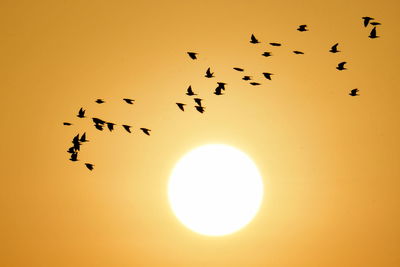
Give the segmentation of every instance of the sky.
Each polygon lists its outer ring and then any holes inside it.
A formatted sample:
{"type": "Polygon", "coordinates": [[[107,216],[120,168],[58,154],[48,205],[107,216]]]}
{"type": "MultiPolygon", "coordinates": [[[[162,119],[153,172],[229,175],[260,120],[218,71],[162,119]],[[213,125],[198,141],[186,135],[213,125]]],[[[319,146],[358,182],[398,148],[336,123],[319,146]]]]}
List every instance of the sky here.
{"type": "Polygon", "coordinates": [[[0,266],[341,266],[400,266],[400,194],[399,135],[400,95],[398,1],[313,1],[177,1],[21,1],[0,2],[0,106],[2,117],[0,174],[0,266]],[[212,143],[231,145],[250,155],[263,177],[265,196],[258,214],[250,224],[236,233],[221,237],[207,237],[192,232],[177,220],[168,204],[167,185],[173,167],[184,154],[198,146],[212,143]],[[90,141],[82,146],[78,162],[71,162],[66,151],[75,135],[85,132],[90,141]],[[189,85],[204,99],[205,113],[197,113],[185,92],[189,85]],[[98,117],[119,124],[114,132],[95,130],[90,117],[98,117]],[[363,28],[362,16],[371,16],[383,24],[377,27],[379,38],[373,40],[367,37],[372,27],[363,28]],[[261,86],[250,86],[233,67],[243,67],[261,86]],[[217,81],[227,82],[225,95],[215,97],[212,93],[217,81]],[[204,73],[209,66],[215,73],[215,79],[205,79],[204,73]],[[133,134],[128,134],[119,127],[123,124],[133,125],[133,134]],[[198,61],[190,60],[186,51],[199,52],[198,61]],[[80,107],[86,109],[87,119],[76,118],[80,107]],[[256,45],[248,43],[252,33],[262,42],[256,45]],[[345,72],[335,69],[340,61],[347,61],[345,72]],[[299,24],[308,24],[308,32],[296,32],[299,24]],[[341,52],[334,54],[327,52],[335,42],[341,52]],[[185,113],[177,109],[176,102],[187,103],[185,113]],[[273,72],[271,82],[263,78],[261,72],[273,72]],[[347,93],[357,87],[361,96],[351,97],[347,93]],[[134,105],[123,104],[122,97],[135,99],[134,105]],[[96,164],[92,172],[85,168],[84,161],[96,164]],[[141,126],[151,129],[151,137],[140,132],[141,126]],[[99,106],[93,101],[101,97],[107,102],[99,106]],[[271,47],[268,42],[281,42],[282,47],[271,47]],[[266,50],[274,55],[267,58],[260,55],[266,50]],[[65,120],[74,124],[68,127],[61,125],[65,120]],[[305,55],[294,55],[293,50],[303,51],[305,55]]]}

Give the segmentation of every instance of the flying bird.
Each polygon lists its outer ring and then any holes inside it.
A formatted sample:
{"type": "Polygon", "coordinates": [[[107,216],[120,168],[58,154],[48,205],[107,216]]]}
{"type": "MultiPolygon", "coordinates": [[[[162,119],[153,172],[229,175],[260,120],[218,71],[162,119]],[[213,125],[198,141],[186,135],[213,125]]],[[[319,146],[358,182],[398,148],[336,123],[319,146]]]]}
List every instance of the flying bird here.
{"type": "Polygon", "coordinates": [[[246,81],[251,80],[251,76],[245,76],[241,79],[246,81]]]}
{"type": "Polygon", "coordinates": [[[140,128],[146,135],[150,136],[150,131],[152,130],[145,128],[140,128]]]}
{"type": "Polygon", "coordinates": [[[269,43],[271,46],[281,46],[281,43],[278,43],[273,42],[269,43]]]}
{"type": "Polygon", "coordinates": [[[374,18],[366,16],[364,17],[362,17],[364,25],[364,27],[367,27],[370,21],[374,19],[374,18]]]}
{"type": "Polygon", "coordinates": [[[127,98],[122,99],[127,103],[129,104],[133,104],[133,103],[135,100],[127,98]]]}
{"type": "Polygon", "coordinates": [[[197,58],[197,54],[199,53],[191,52],[187,52],[187,53],[191,59],[196,60],[197,58]]]}
{"type": "Polygon", "coordinates": [[[75,150],[75,151],[79,151],[80,149],[80,145],[81,145],[79,137],[79,134],[78,134],[73,138],[72,142],[73,146],[75,150]]]}
{"type": "Polygon", "coordinates": [[[265,52],[261,55],[267,57],[272,56],[271,52],[265,52]]]}
{"type": "Polygon", "coordinates": [[[253,33],[251,36],[251,38],[250,43],[255,44],[259,43],[259,42],[254,35],[253,33]]]}
{"type": "Polygon", "coordinates": [[[340,52],[341,51],[337,50],[338,43],[334,44],[336,45],[333,45],[329,51],[329,52],[334,53],[340,52]]]}
{"type": "Polygon", "coordinates": [[[96,124],[104,125],[105,123],[105,121],[98,118],[92,118],[93,122],[96,124]]]}
{"type": "Polygon", "coordinates": [[[261,73],[265,76],[266,79],[271,80],[271,75],[274,75],[272,73],[264,72],[265,73],[261,73]]]}
{"type": "Polygon", "coordinates": [[[215,90],[214,94],[217,95],[223,95],[222,90],[223,89],[219,87],[218,86],[215,90]]]}
{"type": "Polygon", "coordinates": [[[81,118],[85,118],[85,115],[84,117],[85,113],[85,109],[84,111],[83,108],[80,108],[79,112],[78,113],[77,117],[81,118]]]}
{"type": "Polygon", "coordinates": [[[296,50],[292,52],[295,54],[304,54],[304,52],[298,51],[296,50]]]}
{"type": "Polygon", "coordinates": [[[102,99],[97,99],[95,102],[99,104],[105,103],[106,102],[102,99]]]}
{"type": "Polygon", "coordinates": [[[186,95],[191,96],[198,95],[196,94],[192,91],[192,87],[190,85],[187,90],[187,91],[186,95]]]}
{"type": "Polygon", "coordinates": [[[95,128],[101,131],[103,131],[103,129],[104,125],[102,124],[95,124],[95,126],[94,124],[95,128]]]}
{"type": "Polygon", "coordinates": [[[374,39],[374,38],[378,38],[380,36],[377,36],[376,31],[376,27],[374,27],[371,31],[369,37],[369,38],[374,39]]]}
{"type": "Polygon", "coordinates": [[[130,131],[131,126],[127,125],[122,125],[125,130],[129,133],[131,133],[131,129],[130,131]]]}
{"type": "Polygon", "coordinates": [[[201,101],[203,100],[199,98],[194,98],[194,101],[198,104],[196,105],[202,106],[201,101]]]}
{"type": "Polygon", "coordinates": [[[79,141],[82,142],[87,142],[90,141],[86,139],[86,133],[84,133],[81,137],[79,141]]]}
{"type": "Polygon", "coordinates": [[[180,110],[184,111],[184,106],[187,104],[181,103],[176,103],[176,104],[179,108],[180,110]]]}
{"type": "Polygon", "coordinates": [[[300,25],[297,30],[301,32],[308,31],[308,29],[306,29],[307,25],[300,25]]]}
{"type": "Polygon", "coordinates": [[[70,126],[73,124],[68,122],[63,122],[63,125],[70,126]]]}
{"type": "Polygon", "coordinates": [[[71,154],[76,152],[75,148],[74,147],[70,147],[67,151],[67,153],[71,153],[71,154]]]}
{"type": "Polygon", "coordinates": [[[243,72],[245,70],[242,68],[234,67],[233,69],[240,72],[243,72]]]}
{"type": "Polygon", "coordinates": [[[341,62],[341,64],[340,62],[336,68],[337,69],[341,71],[341,70],[345,70],[347,69],[343,66],[348,62],[341,62]]]}
{"type": "Polygon", "coordinates": [[[108,122],[106,123],[108,128],[110,132],[114,130],[114,125],[115,125],[117,124],[110,122],[108,122]]]}
{"type": "Polygon", "coordinates": [[[203,113],[205,109],[205,107],[201,106],[195,106],[196,110],[201,113],[203,113]]]}
{"type": "Polygon", "coordinates": [[[71,154],[70,161],[74,161],[72,162],[77,161],[78,161],[77,156],[79,155],[77,154],[79,153],[75,152],[71,154]]]}
{"type": "Polygon", "coordinates": [[[222,89],[220,90],[225,90],[225,87],[226,83],[222,82],[217,82],[218,86],[217,88],[222,89]]]}
{"type": "Polygon", "coordinates": [[[93,170],[94,166],[94,165],[89,163],[85,163],[85,165],[91,172],[93,170]]]}
{"type": "Polygon", "coordinates": [[[356,87],[356,89],[352,89],[350,93],[348,94],[351,96],[358,96],[360,95],[356,93],[359,91],[356,87]]]}
{"type": "Polygon", "coordinates": [[[381,23],[374,21],[376,22],[371,22],[370,24],[374,26],[381,25],[381,23]]]}
{"type": "Polygon", "coordinates": [[[260,83],[254,82],[249,83],[254,86],[262,85],[260,83]]]}
{"type": "Polygon", "coordinates": [[[210,71],[210,68],[208,68],[206,72],[206,73],[205,77],[207,78],[211,78],[215,76],[213,76],[214,73],[210,71]]]}

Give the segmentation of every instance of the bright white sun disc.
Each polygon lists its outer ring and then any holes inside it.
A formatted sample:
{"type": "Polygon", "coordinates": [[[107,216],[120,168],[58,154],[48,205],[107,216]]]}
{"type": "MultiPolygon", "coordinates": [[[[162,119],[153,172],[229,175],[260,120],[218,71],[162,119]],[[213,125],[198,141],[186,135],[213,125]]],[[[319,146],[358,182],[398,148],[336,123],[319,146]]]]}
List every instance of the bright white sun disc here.
{"type": "Polygon", "coordinates": [[[214,144],[199,147],[189,152],[180,159],[174,168],[169,181],[168,190],[169,202],[174,213],[181,223],[193,231],[204,235],[217,236],[229,234],[237,231],[249,223],[254,217],[258,211],[263,198],[263,185],[261,176],[255,164],[246,154],[235,148],[225,145],[214,144]]]}

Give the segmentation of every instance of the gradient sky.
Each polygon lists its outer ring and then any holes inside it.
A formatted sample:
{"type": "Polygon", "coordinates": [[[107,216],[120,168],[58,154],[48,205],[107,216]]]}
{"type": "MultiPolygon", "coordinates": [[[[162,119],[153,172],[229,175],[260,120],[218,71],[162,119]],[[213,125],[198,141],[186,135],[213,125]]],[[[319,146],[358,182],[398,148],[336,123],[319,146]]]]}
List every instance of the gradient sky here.
{"type": "Polygon", "coordinates": [[[2,117],[2,145],[0,191],[0,266],[8,266],[353,266],[400,266],[400,142],[400,105],[399,1],[190,1],[0,1],[0,106],[2,117]],[[265,199],[257,216],[247,227],[236,233],[225,237],[208,237],[195,234],[180,224],[170,209],[167,199],[167,183],[171,170],[180,157],[193,148],[207,143],[221,143],[234,146],[248,154],[260,168],[265,186],[265,199]],[[131,136],[119,128],[114,132],[98,132],[87,118],[80,120],[75,116],[80,107],[87,109],[87,116],[134,125],[134,132],[131,136]],[[73,136],[86,131],[90,142],[82,147],[79,163],[70,162],[66,151],[73,136]],[[194,110],[184,90],[190,85],[203,97],[207,112],[200,114],[194,110]],[[371,28],[363,28],[361,16],[372,16],[382,23],[378,30],[379,38],[372,40],[367,37],[371,28]],[[263,85],[257,87],[249,86],[232,67],[242,67],[263,85]],[[226,95],[218,97],[212,94],[217,81],[227,82],[226,95]],[[206,80],[203,76],[208,66],[215,71],[216,78],[206,80]],[[186,102],[190,108],[183,113],[176,107],[175,102],[186,102]],[[347,61],[348,70],[340,72],[334,68],[341,61],[347,61]],[[199,52],[199,61],[191,61],[185,51],[199,52]],[[260,75],[264,71],[275,73],[271,82],[263,79],[260,75]],[[252,46],[248,40],[253,32],[262,43],[252,46]],[[142,126],[153,130],[149,138],[137,130],[142,126]],[[332,54],[327,51],[337,42],[342,53],[332,54]],[[360,89],[360,97],[349,97],[348,92],[355,87],[360,89]],[[96,166],[93,172],[87,171],[82,162],[93,162],[96,166]],[[307,24],[310,31],[302,33],[295,30],[299,24],[307,24]],[[124,97],[136,99],[134,106],[122,103],[124,97]],[[283,47],[269,47],[267,42],[282,42],[283,47]],[[270,50],[275,56],[266,58],[259,54],[270,50]],[[102,97],[108,102],[100,106],[93,102],[102,97]],[[306,55],[293,55],[292,50],[303,50],[306,55]],[[75,123],[70,127],[62,126],[63,120],[75,123]]]}

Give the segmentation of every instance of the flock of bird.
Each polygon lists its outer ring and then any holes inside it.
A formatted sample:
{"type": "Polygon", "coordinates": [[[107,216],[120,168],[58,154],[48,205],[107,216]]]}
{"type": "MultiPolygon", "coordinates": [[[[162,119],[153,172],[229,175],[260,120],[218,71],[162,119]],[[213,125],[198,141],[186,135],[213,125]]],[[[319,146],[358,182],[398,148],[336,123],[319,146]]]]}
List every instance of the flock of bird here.
{"type": "MultiPolygon", "coordinates": [[[[77,134],[72,141],[72,145],[67,151],[70,155],[70,160],[74,162],[78,160],[78,153],[82,144],[89,141],[86,138],[86,132],[81,135],[77,134]]],[[[191,85],[190,84],[186,91],[186,96],[194,96],[195,108],[199,113],[204,113],[205,109],[202,103],[203,99],[196,97],[198,94],[195,93],[191,85]]],[[[374,20],[374,18],[366,16],[367,17],[362,17],[364,28],[371,24],[373,27],[368,37],[372,39],[378,38],[376,30],[376,26],[380,25],[382,24],[374,20]]],[[[114,123],[105,121],[94,117],[92,120],[96,129],[102,131],[106,124],[109,131],[113,131],[116,124],[114,123]]],[[[218,95],[216,96],[224,95],[222,91],[225,91],[225,87],[226,83],[222,82],[217,82],[217,86],[214,90],[213,94],[218,95]]],[[[250,81],[249,84],[253,86],[261,85],[261,83],[252,80],[252,76],[244,75],[241,80],[250,81]]],[[[335,43],[329,50],[330,53],[336,53],[341,52],[338,48],[339,43],[335,43]]],[[[209,79],[215,77],[215,76],[210,67],[206,71],[204,77],[209,79]]],[[[340,71],[347,70],[344,65],[348,62],[343,61],[343,62],[338,63],[336,69],[340,71]]],[[[193,60],[198,60],[198,52],[187,52],[188,56],[193,60]]],[[[298,25],[297,31],[302,32],[308,31],[308,25],[298,25]]],[[[252,34],[250,38],[250,44],[257,44],[262,43],[252,34]]],[[[271,81],[273,73],[262,72],[264,78],[271,81]]],[[[358,96],[359,89],[355,88],[350,91],[349,96],[358,96]]],[[[85,118],[85,111],[82,107],[78,113],[77,118],[85,118]]],[[[186,103],[175,103],[181,111],[185,111],[186,103]]],[[[131,133],[131,126],[124,124],[120,125],[129,133],[131,133]]],[[[144,134],[149,135],[151,130],[146,128],[139,128],[144,134]]],[[[128,104],[132,105],[135,100],[127,98],[122,99],[128,104]]],[[[85,163],[85,166],[90,170],[94,170],[94,165],[91,163],[85,163]]],[[[282,46],[282,43],[270,42],[269,45],[277,47],[282,46]]],[[[268,57],[272,56],[271,52],[266,51],[261,56],[268,57]]],[[[244,72],[244,69],[239,67],[233,67],[234,70],[238,72],[244,72]]],[[[293,53],[299,55],[305,54],[302,51],[294,50],[293,53]]],[[[95,102],[99,104],[105,103],[104,99],[97,99],[95,102]]],[[[73,123],[66,122],[62,123],[67,126],[73,125],[71,124],[73,123]]]]}

